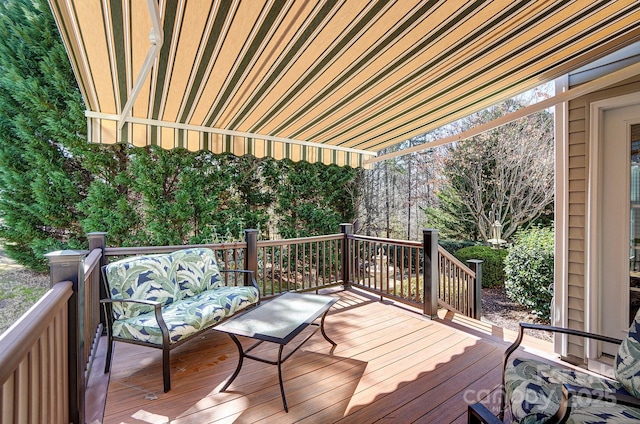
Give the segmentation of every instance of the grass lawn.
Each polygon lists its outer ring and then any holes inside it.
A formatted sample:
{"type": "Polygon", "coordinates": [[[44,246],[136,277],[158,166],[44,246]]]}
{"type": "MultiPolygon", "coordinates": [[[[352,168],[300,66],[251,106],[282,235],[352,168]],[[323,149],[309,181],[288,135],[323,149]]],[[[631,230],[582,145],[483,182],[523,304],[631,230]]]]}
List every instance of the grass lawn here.
{"type": "Polygon", "coordinates": [[[6,330],[26,312],[49,288],[49,277],[48,273],[36,273],[28,270],[6,257],[4,250],[0,247],[0,334],[6,330]]]}

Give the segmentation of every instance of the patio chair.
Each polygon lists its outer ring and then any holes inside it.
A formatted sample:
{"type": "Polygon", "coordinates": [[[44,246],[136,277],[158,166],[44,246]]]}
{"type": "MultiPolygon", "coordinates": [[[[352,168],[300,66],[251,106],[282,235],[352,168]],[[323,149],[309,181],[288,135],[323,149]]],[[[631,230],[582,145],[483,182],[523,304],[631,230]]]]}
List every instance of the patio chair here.
{"type": "Polygon", "coordinates": [[[631,325],[628,336],[623,340],[581,331],[550,326],[521,323],[517,340],[504,352],[501,405],[498,417],[494,416],[481,402],[468,407],[468,423],[502,423],[507,402],[511,413],[512,422],[525,423],[573,423],[640,422],[640,313],[638,313],[631,325]],[[620,345],[614,364],[615,379],[599,376],[530,359],[511,357],[522,341],[525,329],[534,329],[585,337],[601,341],[620,345]]]}

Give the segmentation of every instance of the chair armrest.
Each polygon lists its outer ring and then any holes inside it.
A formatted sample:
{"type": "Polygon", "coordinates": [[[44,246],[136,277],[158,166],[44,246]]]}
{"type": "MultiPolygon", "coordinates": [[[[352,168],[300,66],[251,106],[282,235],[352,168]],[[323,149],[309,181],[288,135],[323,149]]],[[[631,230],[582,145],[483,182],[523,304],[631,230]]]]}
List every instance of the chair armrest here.
{"type": "Polygon", "coordinates": [[[522,341],[524,336],[524,330],[527,329],[541,330],[589,338],[616,344],[621,344],[623,340],[602,335],[571,329],[546,325],[533,324],[527,323],[520,323],[518,336],[514,342],[507,349],[504,354],[503,361],[503,371],[506,366],[509,356],[518,348],[522,341]]]}
{"type": "Polygon", "coordinates": [[[497,417],[488,409],[481,403],[477,402],[479,403],[468,405],[468,411],[467,420],[468,424],[503,424],[503,421],[497,417]]]}
{"type": "Polygon", "coordinates": [[[594,339],[611,343],[618,344],[622,343],[621,339],[614,338],[594,333],[571,329],[546,325],[535,324],[525,323],[520,323],[520,330],[521,334],[525,329],[531,329],[547,331],[566,334],[571,335],[594,339]]]}

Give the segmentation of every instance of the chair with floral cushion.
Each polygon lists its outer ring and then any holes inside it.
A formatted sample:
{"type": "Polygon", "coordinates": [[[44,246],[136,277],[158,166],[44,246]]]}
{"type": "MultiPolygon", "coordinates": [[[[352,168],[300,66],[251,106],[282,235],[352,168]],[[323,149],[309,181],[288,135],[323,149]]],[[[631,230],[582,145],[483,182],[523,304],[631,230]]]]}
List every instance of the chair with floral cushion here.
{"type": "Polygon", "coordinates": [[[628,336],[622,340],[596,334],[550,326],[521,323],[518,338],[505,352],[503,362],[503,392],[500,412],[497,418],[483,405],[479,403],[469,406],[468,423],[500,423],[504,418],[505,409],[508,404],[513,422],[530,424],[537,423],[640,423],[640,311],[630,327],[628,336]],[[536,329],[584,337],[620,345],[614,364],[615,380],[553,365],[536,360],[520,358],[512,355],[522,341],[525,329],[536,329]]]}

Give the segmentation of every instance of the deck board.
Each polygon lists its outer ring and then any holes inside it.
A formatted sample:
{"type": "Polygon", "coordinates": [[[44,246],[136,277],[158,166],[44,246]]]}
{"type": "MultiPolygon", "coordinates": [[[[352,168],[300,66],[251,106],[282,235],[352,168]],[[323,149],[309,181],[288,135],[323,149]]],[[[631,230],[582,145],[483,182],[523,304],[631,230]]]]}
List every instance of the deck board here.
{"type": "MultiPolygon", "coordinates": [[[[187,423],[329,423],[410,422],[435,423],[466,422],[467,403],[486,396],[488,405],[495,409],[494,395],[488,396],[500,383],[502,354],[507,344],[499,331],[488,329],[486,325],[460,319],[428,320],[409,308],[398,307],[356,290],[341,291],[333,290],[329,294],[340,298],[325,320],[326,333],[338,344],[334,349],[319,333],[315,335],[282,366],[289,413],[283,410],[277,375],[277,367],[246,359],[241,372],[225,394],[218,391],[237,366],[238,351],[228,335],[212,330],[174,350],[171,355],[172,391],[162,393],[161,351],[122,343],[116,343],[103,423],[157,423],[164,422],[187,423]]],[[[264,343],[253,352],[275,358],[277,345],[264,343]]],[[[243,345],[248,346],[253,340],[241,338],[243,345]]]]}

